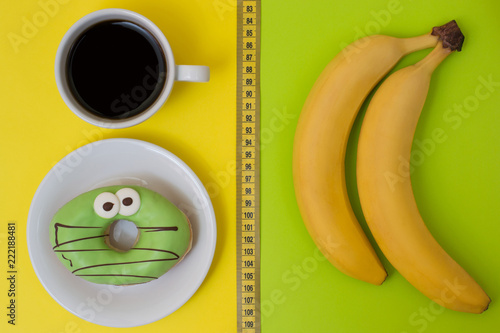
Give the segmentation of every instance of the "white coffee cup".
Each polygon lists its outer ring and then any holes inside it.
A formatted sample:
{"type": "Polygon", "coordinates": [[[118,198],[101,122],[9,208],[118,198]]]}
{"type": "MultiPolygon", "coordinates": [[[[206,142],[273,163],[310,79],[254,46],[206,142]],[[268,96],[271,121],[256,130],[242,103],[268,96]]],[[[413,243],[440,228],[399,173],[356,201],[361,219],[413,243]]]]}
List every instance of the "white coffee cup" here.
{"type": "Polygon", "coordinates": [[[111,8],[95,11],[85,16],[76,22],[66,33],[61,41],[56,54],[55,67],[55,73],[56,83],[61,96],[66,104],[77,116],[86,121],[97,126],[108,128],[123,128],[132,126],[141,123],[150,117],[160,109],[167,99],[172,89],[174,81],[208,82],[210,75],[208,66],[178,65],[175,64],[172,50],[166,38],[160,29],[151,21],[145,17],[135,12],[123,9],[111,8]],[[166,63],[167,71],[163,87],[159,95],[153,103],[145,110],[136,115],[129,118],[119,119],[111,119],[102,117],[92,112],[82,105],[75,97],[68,83],[67,70],[68,55],[74,42],[89,28],[101,22],[107,21],[128,21],[140,26],[148,32],[156,39],[162,50],[164,58],[166,63]]]}

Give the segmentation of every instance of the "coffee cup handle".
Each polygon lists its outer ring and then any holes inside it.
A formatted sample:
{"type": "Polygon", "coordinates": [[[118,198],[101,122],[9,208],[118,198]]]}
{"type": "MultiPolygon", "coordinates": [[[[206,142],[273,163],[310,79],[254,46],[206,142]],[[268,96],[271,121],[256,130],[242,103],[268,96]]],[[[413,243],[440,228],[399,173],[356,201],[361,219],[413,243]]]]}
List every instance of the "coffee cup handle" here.
{"type": "Polygon", "coordinates": [[[175,81],[202,82],[208,82],[210,77],[210,72],[209,67],[205,66],[191,65],[176,65],[176,70],[175,81]]]}

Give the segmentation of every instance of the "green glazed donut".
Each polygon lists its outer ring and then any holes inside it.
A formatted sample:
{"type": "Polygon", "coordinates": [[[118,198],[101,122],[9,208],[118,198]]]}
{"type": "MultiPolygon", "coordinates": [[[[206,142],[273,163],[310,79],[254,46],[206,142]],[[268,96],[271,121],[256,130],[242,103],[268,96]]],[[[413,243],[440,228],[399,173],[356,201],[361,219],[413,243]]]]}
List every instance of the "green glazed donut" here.
{"type": "Polygon", "coordinates": [[[93,190],[82,194],[65,204],[55,215],[50,224],[50,241],[57,256],[64,266],[74,274],[88,281],[99,284],[126,285],[144,283],[159,278],[183,258],[191,248],[192,232],[189,220],[175,205],[156,192],[139,186],[110,186],[93,190]],[[114,246],[111,232],[119,219],[133,222],[138,232],[137,238],[131,248],[124,250],[114,246]]]}

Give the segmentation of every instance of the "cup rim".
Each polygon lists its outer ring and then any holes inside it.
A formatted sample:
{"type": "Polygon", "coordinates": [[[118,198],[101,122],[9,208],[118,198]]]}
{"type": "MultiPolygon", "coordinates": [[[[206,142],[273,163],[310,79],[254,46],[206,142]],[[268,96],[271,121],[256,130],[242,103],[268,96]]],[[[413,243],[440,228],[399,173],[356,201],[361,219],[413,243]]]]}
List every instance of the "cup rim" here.
{"type": "Polygon", "coordinates": [[[149,118],[158,111],[167,99],[172,89],[176,73],[176,66],[174,60],[173,53],[167,39],[160,29],[150,20],[144,16],[135,12],[129,10],[118,8],[108,8],[92,12],[84,16],[74,23],[64,35],[57,49],[55,61],[55,77],[58,90],[65,103],[70,109],[74,113],[82,119],[94,125],[105,128],[124,128],[136,125],[144,121],[149,118]],[[139,25],[148,31],[158,42],[161,48],[166,62],[167,72],[162,90],[156,100],[147,109],[132,117],[123,119],[107,119],[96,115],[85,109],[74,97],[68,85],[66,74],[66,68],[67,57],[73,43],[86,29],[100,22],[108,21],[111,20],[125,20],[139,25]]]}

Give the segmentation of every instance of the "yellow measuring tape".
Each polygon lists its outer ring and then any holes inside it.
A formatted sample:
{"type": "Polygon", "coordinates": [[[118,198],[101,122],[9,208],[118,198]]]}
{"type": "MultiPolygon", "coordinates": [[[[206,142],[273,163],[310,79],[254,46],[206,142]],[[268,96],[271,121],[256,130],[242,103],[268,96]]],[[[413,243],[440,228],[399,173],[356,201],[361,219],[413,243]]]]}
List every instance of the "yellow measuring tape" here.
{"type": "Polygon", "coordinates": [[[238,333],[251,333],[260,332],[260,200],[260,154],[259,150],[260,106],[260,77],[259,73],[260,67],[260,0],[238,0],[237,7],[237,130],[237,321],[238,333]]]}

